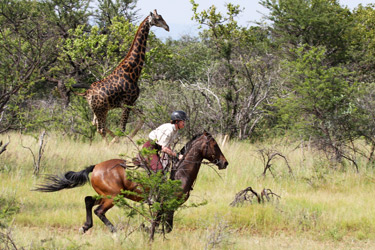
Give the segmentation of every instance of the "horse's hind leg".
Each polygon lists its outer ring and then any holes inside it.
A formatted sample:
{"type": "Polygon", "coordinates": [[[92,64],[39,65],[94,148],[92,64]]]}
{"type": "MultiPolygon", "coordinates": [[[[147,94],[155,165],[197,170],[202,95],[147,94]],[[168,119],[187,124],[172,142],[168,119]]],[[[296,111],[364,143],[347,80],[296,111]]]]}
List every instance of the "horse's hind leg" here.
{"type": "Polygon", "coordinates": [[[95,199],[91,196],[87,196],[86,198],[85,196],[86,214],[86,221],[82,228],[79,230],[83,233],[84,233],[90,229],[93,225],[92,210],[93,206],[98,205],[100,200],[95,199]]]}
{"type": "Polygon", "coordinates": [[[111,199],[102,199],[98,208],[94,211],[95,213],[109,229],[112,233],[115,232],[116,232],[116,230],[112,223],[106,218],[105,214],[109,209],[113,207],[113,200],[111,199]]]}

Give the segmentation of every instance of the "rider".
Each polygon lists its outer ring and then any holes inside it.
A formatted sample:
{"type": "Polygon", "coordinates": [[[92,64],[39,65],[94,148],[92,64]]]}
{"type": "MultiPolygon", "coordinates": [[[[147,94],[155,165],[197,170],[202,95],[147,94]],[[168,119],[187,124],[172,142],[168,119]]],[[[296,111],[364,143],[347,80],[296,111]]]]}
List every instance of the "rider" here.
{"type": "Polygon", "coordinates": [[[183,158],[183,155],[179,155],[179,154],[175,152],[170,148],[171,144],[177,136],[178,130],[183,129],[188,118],[184,111],[174,111],[171,115],[171,122],[163,124],[154,130],[150,132],[149,136],[149,140],[142,147],[152,150],[156,149],[157,152],[146,157],[146,161],[152,170],[155,172],[164,169],[159,155],[160,151],[165,153],[173,157],[177,157],[179,160],[183,158]]]}

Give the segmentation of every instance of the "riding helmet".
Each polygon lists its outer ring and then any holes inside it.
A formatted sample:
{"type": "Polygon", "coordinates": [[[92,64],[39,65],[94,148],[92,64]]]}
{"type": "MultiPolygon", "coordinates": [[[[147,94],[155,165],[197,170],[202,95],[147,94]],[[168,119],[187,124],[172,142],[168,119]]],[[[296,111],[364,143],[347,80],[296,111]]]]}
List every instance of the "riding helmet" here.
{"type": "Polygon", "coordinates": [[[185,121],[189,119],[188,118],[185,112],[183,111],[174,111],[171,115],[171,119],[172,121],[181,120],[185,121]]]}

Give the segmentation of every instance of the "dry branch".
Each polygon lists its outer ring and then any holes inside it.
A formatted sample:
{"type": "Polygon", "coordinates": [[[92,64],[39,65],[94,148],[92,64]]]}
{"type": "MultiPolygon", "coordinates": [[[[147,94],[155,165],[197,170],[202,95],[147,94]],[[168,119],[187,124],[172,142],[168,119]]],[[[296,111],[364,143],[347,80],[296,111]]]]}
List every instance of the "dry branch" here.
{"type": "Polygon", "coordinates": [[[272,165],[271,162],[274,158],[278,156],[284,159],[288,168],[289,173],[293,176],[293,172],[286,157],[282,154],[279,152],[275,151],[271,149],[262,149],[258,150],[258,152],[261,156],[262,160],[264,164],[264,170],[262,174],[264,177],[266,174],[267,170],[271,173],[274,178],[274,175],[271,170],[272,165]]]}
{"type": "Polygon", "coordinates": [[[242,190],[236,194],[235,198],[230,204],[231,207],[243,205],[246,202],[253,204],[255,197],[256,201],[260,204],[264,203],[265,201],[270,202],[271,202],[276,199],[278,201],[281,197],[275,193],[270,189],[268,189],[264,188],[260,194],[254,190],[253,191],[252,187],[247,187],[246,189],[242,190]]]}
{"type": "Polygon", "coordinates": [[[27,147],[22,145],[23,148],[28,149],[31,153],[33,158],[34,170],[34,174],[37,175],[39,174],[41,160],[45,149],[46,143],[45,145],[44,138],[46,134],[46,131],[43,131],[39,138],[39,145],[38,154],[36,157],[35,155],[33,151],[32,151],[30,147],[27,147]]]}
{"type": "Polygon", "coordinates": [[[2,154],[5,150],[6,152],[6,149],[8,145],[10,142],[9,142],[4,145],[3,146],[3,142],[1,140],[0,143],[0,154],[2,154]]]}

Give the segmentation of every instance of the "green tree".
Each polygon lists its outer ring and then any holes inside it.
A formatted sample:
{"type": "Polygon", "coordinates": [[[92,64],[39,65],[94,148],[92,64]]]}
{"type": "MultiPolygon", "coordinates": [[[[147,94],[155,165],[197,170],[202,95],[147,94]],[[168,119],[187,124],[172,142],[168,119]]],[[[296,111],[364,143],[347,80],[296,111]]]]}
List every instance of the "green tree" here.
{"type": "Polygon", "coordinates": [[[366,6],[359,5],[354,11],[353,14],[353,20],[354,26],[348,38],[351,45],[350,50],[350,54],[352,59],[348,66],[349,66],[352,71],[356,71],[357,75],[356,79],[361,82],[375,82],[375,74],[374,70],[375,64],[375,4],[370,4],[366,6]]]}
{"type": "Polygon", "coordinates": [[[213,4],[208,10],[198,11],[198,5],[192,0],[193,10],[194,14],[193,19],[201,25],[209,27],[201,33],[201,38],[210,50],[211,54],[211,58],[207,76],[201,77],[202,86],[197,86],[207,97],[207,90],[211,91],[210,98],[206,98],[208,102],[215,103],[215,109],[220,111],[220,116],[214,119],[220,121],[222,127],[221,132],[229,134],[231,137],[237,136],[241,139],[249,138],[252,134],[256,126],[263,116],[263,105],[267,101],[274,82],[278,80],[275,76],[278,63],[270,52],[271,49],[267,31],[259,27],[252,27],[248,29],[238,25],[236,18],[241,11],[240,6],[236,6],[232,4],[226,4],[227,11],[226,15],[221,14],[213,4]],[[219,103],[215,100],[219,99],[219,103]]]}
{"type": "Polygon", "coordinates": [[[58,96],[62,97],[66,107],[69,101],[67,87],[75,82],[88,84],[101,78],[117,64],[126,53],[133,38],[134,30],[133,25],[123,17],[115,17],[127,13],[129,17],[136,18],[133,11],[136,1],[118,1],[114,4],[98,10],[96,14],[103,16],[106,11],[114,15],[110,23],[104,23],[97,20],[89,8],[92,0],[52,0],[40,1],[18,0],[7,0],[0,3],[0,55],[2,63],[0,65],[0,132],[4,132],[10,129],[26,128],[30,130],[38,128],[57,125],[56,121],[67,120],[67,113],[59,107],[60,103],[58,96]],[[100,22],[101,28],[91,25],[100,22]]]}
{"type": "Polygon", "coordinates": [[[308,49],[301,47],[296,52],[297,58],[295,61],[287,62],[288,71],[286,71],[287,87],[285,93],[286,97],[279,99],[278,106],[283,120],[300,135],[305,139],[309,139],[320,149],[330,157],[334,157],[335,160],[340,161],[344,158],[352,162],[358,168],[355,158],[356,149],[351,146],[358,137],[355,120],[358,116],[356,106],[353,101],[356,93],[356,85],[351,84],[347,79],[350,77],[350,73],[343,67],[330,67],[327,61],[326,50],[321,47],[315,47],[308,49]]]}
{"type": "Polygon", "coordinates": [[[49,13],[45,13],[42,4],[25,0],[8,0],[0,2],[0,55],[1,59],[0,70],[0,133],[11,129],[16,129],[25,127],[26,125],[41,122],[37,119],[33,120],[28,119],[27,110],[23,108],[32,102],[33,92],[35,85],[43,81],[42,76],[40,73],[52,63],[55,57],[51,56],[58,39],[55,30],[50,30],[49,21],[49,13]]]}
{"type": "Polygon", "coordinates": [[[151,226],[149,232],[149,240],[153,241],[156,230],[160,224],[162,227],[163,233],[166,226],[168,212],[172,212],[178,209],[184,202],[186,198],[182,195],[181,181],[168,179],[169,175],[165,175],[160,171],[156,173],[149,173],[137,171],[127,171],[127,179],[138,184],[138,187],[136,191],[123,191],[121,195],[117,195],[114,200],[114,203],[118,206],[124,209],[129,217],[132,217],[137,214],[143,217],[151,226]],[[124,196],[135,196],[140,198],[142,202],[138,203],[132,202],[126,199],[124,196]]]}
{"type": "Polygon", "coordinates": [[[137,10],[135,10],[138,0],[98,0],[98,8],[96,12],[96,19],[98,24],[100,28],[104,28],[112,25],[112,20],[116,18],[121,17],[125,18],[129,22],[135,22],[138,18],[137,14],[137,10]]]}
{"type": "Polygon", "coordinates": [[[310,47],[323,46],[326,48],[327,60],[332,66],[348,60],[347,50],[351,40],[346,36],[350,32],[352,25],[352,16],[349,9],[341,7],[338,0],[261,0],[259,3],[270,11],[267,19],[271,21],[271,27],[272,37],[280,47],[279,52],[289,56],[293,59],[297,56],[294,52],[296,48],[306,45],[310,47]]]}

